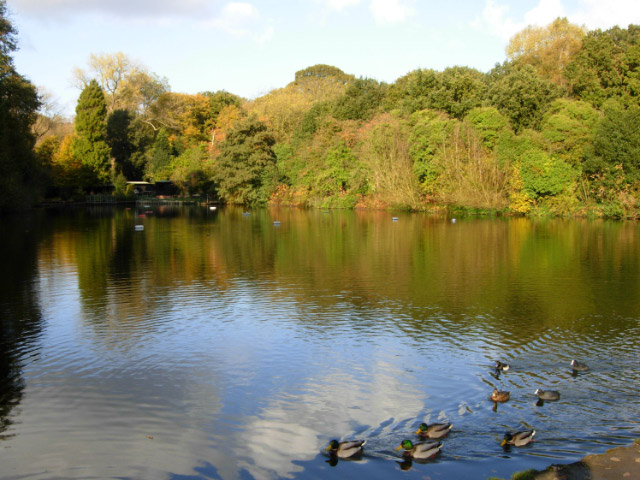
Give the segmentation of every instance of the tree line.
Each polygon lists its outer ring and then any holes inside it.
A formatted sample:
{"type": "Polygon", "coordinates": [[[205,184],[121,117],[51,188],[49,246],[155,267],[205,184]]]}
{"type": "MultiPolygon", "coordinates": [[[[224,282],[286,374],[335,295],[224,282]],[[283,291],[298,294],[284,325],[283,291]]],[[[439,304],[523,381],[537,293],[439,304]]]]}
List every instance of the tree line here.
{"type": "MultiPolygon", "coordinates": [[[[331,65],[315,65],[297,72],[291,84],[250,101],[225,91],[185,94],[172,92],[167,81],[121,53],[90,56],[87,68],[74,72],[81,90],[74,123],[66,128],[52,128],[36,139],[33,126],[55,123],[39,109],[39,98],[28,81],[13,71],[24,87],[22,117],[14,126],[2,115],[2,168],[13,174],[1,176],[13,189],[2,189],[3,206],[31,191],[65,199],[84,194],[101,185],[114,184],[118,195],[130,194],[127,180],[172,180],[185,195],[207,194],[224,202],[242,204],[280,204],[329,208],[403,208],[426,211],[450,206],[520,214],[577,215],[638,218],[640,179],[640,26],[590,31],[559,18],[545,27],[527,27],[508,42],[506,60],[486,73],[459,65],[440,71],[418,68],[389,84],[370,78],[356,78],[331,65]],[[22,143],[4,142],[7,127],[22,143]],[[5,143],[21,149],[21,155],[6,150],[5,143]]],[[[15,46],[14,33],[3,12],[3,63],[13,69],[9,53],[15,46]]],[[[20,94],[9,100],[19,102],[20,94]]]]}

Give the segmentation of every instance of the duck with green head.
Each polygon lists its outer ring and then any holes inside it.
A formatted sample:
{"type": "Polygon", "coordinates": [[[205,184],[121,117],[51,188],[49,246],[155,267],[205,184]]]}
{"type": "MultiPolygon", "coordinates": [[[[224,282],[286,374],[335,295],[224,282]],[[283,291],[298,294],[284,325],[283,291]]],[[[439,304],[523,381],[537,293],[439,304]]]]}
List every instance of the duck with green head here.
{"type": "Polygon", "coordinates": [[[434,424],[421,423],[418,430],[415,433],[422,438],[429,438],[433,439],[444,438],[448,434],[452,427],[452,423],[432,423],[434,424]]]}
{"type": "Polygon", "coordinates": [[[524,431],[520,431],[515,433],[506,432],[500,446],[504,447],[508,445],[513,445],[517,447],[525,446],[532,442],[535,434],[535,430],[528,430],[524,431]]]}
{"type": "Polygon", "coordinates": [[[395,450],[403,449],[403,456],[408,458],[419,459],[428,459],[434,457],[441,449],[443,443],[436,441],[414,443],[407,439],[402,442],[395,450]]]}
{"type": "Polygon", "coordinates": [[[363,447],[366,443],[366,440],[347,441],[339,442],[336,440],[332,440],[326,448],[330,455],[345,459],[359,457],[363,452],[363,447]]]}

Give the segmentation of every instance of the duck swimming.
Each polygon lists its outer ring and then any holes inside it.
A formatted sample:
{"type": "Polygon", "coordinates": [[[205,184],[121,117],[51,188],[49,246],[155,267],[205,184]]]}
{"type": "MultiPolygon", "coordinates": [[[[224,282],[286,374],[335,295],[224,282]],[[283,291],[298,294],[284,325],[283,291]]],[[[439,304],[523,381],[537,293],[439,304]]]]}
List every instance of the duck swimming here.
{"type": "Polygon", "coordinates": [[[363,446],[366,444],[366,440],[362,440],[348,441],[339,442],[336,440],[332,440],[326,448],[330,455],[334,455],[340,458],[351,458],[356,457],[362,454],[363,450],[363,446]]]}
{"type": "Polygon", "coordinates": [[[496,361],[495,364],[495,368],[496,370],[505,372],[509,370],[510,366],[507,364],[500,361],[496,361]]]}
{"type": "Polygon", "coordinates": [[[452,427],[452,423],[435,423],[429,425],[425,423],[421,423],[418,430],[415,433],[422,438],[433,438],[431,439],[444,438],[448,434],[452,427]]]}
{"type": "Polygon", "coordinates": [[[426,442],[421,442],[414,444],[409,440],[404,440],[395,450],[404,449],[403,454],[404,457],[416,459],[426,459],[434,457],[440,450],[442,446],[441,442],[434,441],[426,442]]]}
{"type": "Polygon", "coordinates": [[[586,364],[573,359],[571,363],[571,366],[574,372],[584,372],[589,370],[589,368],[586,364]]]}
{"type": "Polygon", "coordinates": [[[514,433],[505,433],[501,446],[503,447],[507,445],[513,445],[517,447],[524,446],[532,442],[535,434],[535,430],[527,430],[525,431],[521,431],[514,433]]]}
{"type": "Polygon", "coordinates": [[[491,395],[490,399],[495,402],[505,402],[509,400],[510,396],[510,392],[506,391],[498,391],[495,387],[491,395]]]}
{"type": "Polygon", "coordinates": [[[561,394],[557,391],[551,390],[545,390],[537,389],[534,393],[542,400],[551,401],[555,401],[559,400],[561,394]]]}

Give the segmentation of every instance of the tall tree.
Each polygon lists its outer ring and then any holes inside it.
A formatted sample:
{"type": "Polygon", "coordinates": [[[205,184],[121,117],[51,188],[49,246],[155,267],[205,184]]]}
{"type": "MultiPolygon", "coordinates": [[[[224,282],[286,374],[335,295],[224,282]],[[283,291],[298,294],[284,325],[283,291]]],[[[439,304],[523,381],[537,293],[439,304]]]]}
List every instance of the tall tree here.
{"type": "Polygon", "coordinates": [[[76,137],[73,147],[74,156],[78,159],[92,171],[96,184],[106,184],[110,178],[110,164],[111,150],[106,141],[107,134],[106,123],[107,108],[103,91],[95,80],[91,80],[81,93],[76,108],[76,137]]]}
{"type": "Polygon", "coordinates": [[[170,175],[170,167],[173,156],[173,149],[170,141],[168,132],[162,127],[158,132],[153,147],[152,155],[148,164],[147,165],[147,177],[152,180],[167,180],[170,175]]]}
{"type": "Polygon", "coordinates": [[[126,110],[116,110],[107,117],[106,139],[115,162],[115,167],[118,172],[123,174],[128,179],[139,178],[135,171],[131,167],[130,160],[134,147],[130,139],[129,131],[131,126],[132,114],[126,110]]]}
{"type": "Polygon", "coordinates": [[[226,139],[220,144],[220,153],[217,159],[215,176],[218,184],[220,197],[230,203],[262,203],[266,201],[270,192],[265,191],[275,173],[275,167],[276,157],[272,149],[275,142],[273,136],[268,132],[265,124],[259,121],[256,116],[250,116],[237,124],[228,134],[226,139]]]}
{"type": "Polygon", "coordinates": [[[33,151],[34,141],[31,128],[36,119],[36,112],[40,105],[35,87],[15,70],[11,53],[17,50],[16,31],[6,15],[6,0],[0,0],[0,211],[22,206],[34,200],[38,193],[41,176],[33,151]]]}

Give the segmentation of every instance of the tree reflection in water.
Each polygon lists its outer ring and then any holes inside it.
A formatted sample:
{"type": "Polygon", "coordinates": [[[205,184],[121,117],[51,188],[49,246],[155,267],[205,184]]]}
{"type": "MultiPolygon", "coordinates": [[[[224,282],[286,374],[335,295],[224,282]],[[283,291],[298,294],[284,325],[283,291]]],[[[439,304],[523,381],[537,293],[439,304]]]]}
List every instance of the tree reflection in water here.
{"type": "Polygon", "coordinates": [[[41,216],[30,215],[26,217],[12,217],[4,219],[2,236],[0,234],[0,262],[4,274],[0,278],[0,440],[10,437],[10,428],[13,422],[11,413],[21,403],[24,387],[24,380],[22,376],[22,359],[27,354],[32,354],[37,348],[38,338],[41,332],[41,315],[36,288],[37,268],[37,251],[40,235],[41,216]]]}

